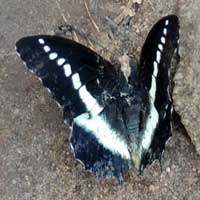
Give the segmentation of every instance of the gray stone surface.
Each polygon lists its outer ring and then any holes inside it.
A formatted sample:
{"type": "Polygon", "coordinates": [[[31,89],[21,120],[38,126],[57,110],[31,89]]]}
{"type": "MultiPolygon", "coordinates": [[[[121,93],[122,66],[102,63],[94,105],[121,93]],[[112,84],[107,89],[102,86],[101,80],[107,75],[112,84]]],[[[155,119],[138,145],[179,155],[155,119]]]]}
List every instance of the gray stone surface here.
{"type": "MultiPolygon", "coordinates": [[[[14,50],[15,42],[20,38],[27,35],[43,33],[51,33],[55,26],[63,21],[59,10],[54,0],[33,0],[0,0],[0,126],[0,200],[39,200],[94,199],[125,200],[140,199],[162,199],[166,200],[185,199],[200,199],[199,189],[200,177],[200,161],[191,144],[185,136],[182,129],[174,122],[173,136],[167,145],[162,162],[162,172],[157,161],[145,170],[144,176],[139,176],[132,170],[126,175],[126,182],[119,186],[115,180],[97,180],[90,174],[74,159],[69,147],[69,129],[63,123],[61,112],[54,101],[36,78],[26,70],[21,61],[16,55],[14,50]]],[[[142,44],[150,27],[161,17],[172,12],[175,7],[174,1],[155,0],[149,1],[145,0],[133,21],[133,28],[125,32],[122,26],[120,26],[120,33],[113,36],[112,49],[117,49],[116,55],[122,56],[125,51],[134,47],[136,55],[138,55],[142,44]]],[[[189,57],[183,59],[181,67],[185,67],[184,62],[194,68],[193,76],[197,76],[197,68],[190,64],[194,63],[197,65],[198,61],[193,52],[195,47],[198,55],[197,41],[199,37],[197,31],[199,24],[197,20],[199,15],[199,6],[197,1],[179,1],[180,18],[182,27],[182,54],[189,57]],[[190,19],[194,19],[191,24],[190,19]]],[[[101,36],[95,32],[85,11],[83,1],[60,0],[61,9],[65,14],[68,21],[75,24],[97,39],[101,36]]],[[[116,16],[121,5],[112,1],[103,1],[107,4],[100,3],[95,16],[99,16],[96,21],[102,32],[107,32],[109,29],[102,19],[105,14],[109,16],[116,16]]],[[[193,106],[184,93],[177,93],[175,100],[176,108],[183,117],[188,115],[182,115],[181,108],[177,106],[181,95],[185,100],[184,105],[188,107],[193,106]]],[[[198,87],[198,78],[191,78],[188,73],[184,79],[189,81],[196,80],[191,83],[194,89],[198,87]]],[[[185,125],[186,130],[196,119],[188,108],[187,113],[194,118],[185,125]]],[[[181,85],[183,78],[177,78],[177,84],[181,85]]],[[[187,96],[192,96],[191,91],[187,96]]]]}
{"type": "Polygon", "coordinates": [[[200,35],[200,13],[197,11],[200,9],[200,5],[198,1],[190,1],[185,4],[180,14],[182,19],[181,24],[181,32],[180,47],[181,59],[180,66],[175,77],[174,101],[175,108],[181,117],[181,120],[185,127],[197,151],[200,156],[200,35]]]}

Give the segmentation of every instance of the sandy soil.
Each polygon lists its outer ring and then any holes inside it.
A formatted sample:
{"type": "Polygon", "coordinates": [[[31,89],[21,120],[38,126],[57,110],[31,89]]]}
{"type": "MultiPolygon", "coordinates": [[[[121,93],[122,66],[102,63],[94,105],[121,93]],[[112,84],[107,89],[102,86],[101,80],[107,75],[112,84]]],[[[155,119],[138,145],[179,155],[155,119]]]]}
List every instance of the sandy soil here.
{"type": "MultiPolygon", "coordinates": [[[[62,112],[40,83],[23,65],[15,53],[14,47],[17,40],[24,36],[42,33],[52,33],[58,25],[64,23],[62,12],[66,17],[67,23],[75,25],[85,33],[88,37],[100,42],[102,41],[116,57],[121,56],[132,50],[137,57],[150,27],[162,16],[172,13],[177,13],[180,17],[181,25],[186,27],[185,23],[190,17],[199,11],[200,5],[191,0],[186,3],[180,0],[178,5],[172,0],[167,1],[159,0],[144,1],[130,23],[127,18],[114,30],[111,41],[105,33],[111,32],[111,25],[104,17],[115,18],[121,11],[122,5],[116,1],[99,1],[97,9],[93,3],[98,1],[90,1],[90,7],[96,23],[100,29],[100,33],[93,27],[84,7],[83,0],[59,0],[60,10],[54,0],[32,0],[0,0],[0,111],[0,200],[39,200],[90,199],[96,200],[101,199],[130,200],[134,199],[163,200],[187,199],[196,200],[200,199],[200,159],[196,154],[193,146],[178,122],[174,121],[173,136],[168,143],[162,161],[162,170],[157,162],[146,169],[143,176],[139,176],[132,170],[127,174],[124,185],[120,185],[114,180],[96,180],[91,174],[86,172],[83,168],[74,158],[69,147],[69,129],[63,124],[62,112]]],[[[100,49],[97,44],[92,47],[103,54],[108,54],[100,49]]]]}

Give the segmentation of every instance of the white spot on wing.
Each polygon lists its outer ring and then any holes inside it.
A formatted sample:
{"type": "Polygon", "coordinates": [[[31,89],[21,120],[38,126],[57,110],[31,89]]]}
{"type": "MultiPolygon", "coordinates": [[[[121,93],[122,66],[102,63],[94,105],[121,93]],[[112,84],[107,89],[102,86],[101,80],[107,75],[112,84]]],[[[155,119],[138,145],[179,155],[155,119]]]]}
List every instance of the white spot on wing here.
{"type": "Polygon", "coordinates": [[[154,69],[153,74],[154,77],[157,77],[158,71],[158,64],[155,60],[153,64],[154,65],[154,69]]]}
{"type": "Polygon", "coordinates": [[[98,115],[103,109],[93,97],[88,91],[85,85],[83,86],[79,89],[79,93],[80,97],[86,106],[87,110],[93,115],[98,115]]]}
{"type": "Polygon", "coordinates": [[[41,83],[42,81],[42,80],[39,76],[38,78],[41,83]]]}
{"type": "Polygon", "coordinates": [[[81,87],[81,83],[80,78],[78,73],[74,73],[76,74],[73,74],[72,79],[73,85],[75,89],[79,89],[81,87]]]}
{"type": "Polygon", "coordinates": [[[165,35],[167,35],[167,28],[164,28],[163,33],[165,35]]]}
{"type": "Polygon", "coordinates": [[[59,58],[57,61],[57,63],[59,66],[63,65],[66,60],[63,58],[59,58]]]}
{"type": "Polygon", "coordinates": [[[158,49],[161,51],[163,51],[163,45],[162,44],[158,44],[158,49]]]}
{"type": "Polygon", "coordinates": [[[50,51],[50,47],[47,45],[46,44],[43,48],[46,53],[48,53],[50,51]]]}
{"type": "Polygon", "coordinates": [[[171,110],[170,111],[172,115],[174,109],[172,105],[171,108],[171,110]]]}
{"type": "Polygon", "coordinates": [[[169,20],[166,20],[165,22],[165,26],[168,26],[169,22],[169,20]]]}
{"type": "Polygon", "coordinates": [[[98,78],[97,77],[96,82],[99,86],[100,82],[98,78]]]}
{"type": "Polygon", "coordinates": [[[49,59],[52,60],[56,59],[58,55],[58,54],[54,52],[49,54],[49,59]]]}
{"type": "Polygon", "coordinates": [[[117,154],[126,159],[130,159],[130,155],[128,149],[128,147],[126,143],[123,139],[118,136],[121,135],[114,130],[113,130],[108,123],[103,117],[98,115],[94,117],[90,118],[89,118],[88,114],[84,114],[80,115],[74,119],[74,123],[83,128],[87,131],[94,135],[97,139],[99,143],[103,145],[106,149],[108,149],[115,154],[117,154]]]}
{"type": "Polygon", "coordinates": [[[64,68],[64,72],[66,77],[69,77],[72,73],[70,64],[66,64],[62,67],[64,68]]]}
{"type": "Polygon", "coordinates": [[[48,92],[51,96],[52,93],[50,89],[48,87],[47,89],[48,92]]]}
{"type": "Polygon", "coordinates": [[[45,43],[44,39],[40,38],[39,37],[38,41],[40,44],[44,44],[45,43]]]}
{"type": "MultiPolygon", "coordinates": [[[[34,71],[31,69],[29,69],[30,72],[34,74],[34,71]]],[[[23,63],[26,67],[26,63],[24,62],[23,63]]]]}
{"type": "Polygon", "coordinates": [[[64,119],[64,124],[69,125],[67,119],[64,119]]]}
{"type": "Polygon", "coordinates": [[[162,36],[161,39],[161,41],[164,45],[166,41],[165,37],[162,36]]]}
{"type": "Polygon", "coordinates": [[[160,63],[161,57],[161,52],[158,50],[157,49],[156,56],[156,60],[159,64],[160,63]]]}
{"type": "Polygon", "coordinates": [[[56,105],[57,104],[59,108],[63,108],[62,107],[60,103],[56,101],[56,105]]]}

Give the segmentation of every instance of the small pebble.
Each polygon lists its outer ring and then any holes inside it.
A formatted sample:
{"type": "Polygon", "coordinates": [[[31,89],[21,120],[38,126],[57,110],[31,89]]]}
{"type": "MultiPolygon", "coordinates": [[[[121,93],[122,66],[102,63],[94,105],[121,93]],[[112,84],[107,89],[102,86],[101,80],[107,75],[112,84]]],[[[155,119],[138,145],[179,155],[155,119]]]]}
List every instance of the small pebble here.
{"type": "Polygon", "coordinates": [[[150,193],[151,192],[155,192],[156,189],[154,185],[150,185],[149,188],[150,193]]]}
{"type": "Polygon", "coordinates": [[[167,173],[170,173],[171,170],[170,167],[167,167],[166,170],[167,173]]]}

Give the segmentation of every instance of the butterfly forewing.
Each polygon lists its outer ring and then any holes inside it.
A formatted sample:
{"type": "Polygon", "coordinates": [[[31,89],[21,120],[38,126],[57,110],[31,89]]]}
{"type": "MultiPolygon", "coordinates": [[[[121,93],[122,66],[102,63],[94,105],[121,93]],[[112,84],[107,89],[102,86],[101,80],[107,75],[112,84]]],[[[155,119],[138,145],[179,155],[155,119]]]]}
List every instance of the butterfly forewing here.
{"type": "Polygon", "coordinates": [[[142,50],[140,61],[139,75],[141,84],[143,84],[146,88],[149,93],[150,98],[158,114],[158,122],[155,129],[150,147],[147,154],[143,158],[142,163],[143,167],[149,163],[150,163],[156,158],[160,159],[162,152],[165,147],[166,140],[171,136],[171,118],[172,104],[170,90],[170,73],[171,61],[175,50],[179,51],[178,50],[179,28],[179,22],[177,16],[173,15],[170,15],[163,18],[157,23],[153,27],[148,35],[142,50]]]}
{"type": "Polygon", "coordinates": [[[102,94],[102,92],[110,94],[114,87],[117,83],[118,79],[115,69],[110,63],[88,48],[87,48],[82,45],[70,40],[55,36],[39,35],[41,36],[34,36],[23,38],[16,43],[17,52],[19,53],[22,59],[31,71],[35,73],[42,81],[45,87],[46,86],[61,106],[70,106],[74,115],[71,117],[75,117],[85,112],[89,112],[88,108],[92,107],[92,105],[86,105],[86,103],[80,96],[80,89],[82,86],[83,95],[87,96],[85,100],[91,99],[91,101],[98,101],[98,97],[102,94]]]}

